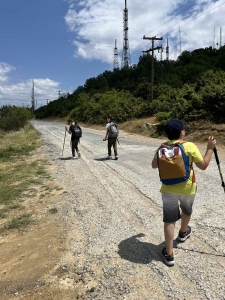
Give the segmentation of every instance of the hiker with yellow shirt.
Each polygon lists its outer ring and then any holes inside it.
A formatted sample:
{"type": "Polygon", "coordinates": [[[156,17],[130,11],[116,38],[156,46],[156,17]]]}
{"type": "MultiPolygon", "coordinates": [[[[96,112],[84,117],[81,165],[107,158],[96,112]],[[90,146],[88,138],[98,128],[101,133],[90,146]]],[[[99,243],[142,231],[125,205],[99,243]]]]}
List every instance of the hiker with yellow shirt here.
{"type": "Polygon", "coordinates": [[[176,119],[171,119],[165,126],[165,132],[169,140],[162,145],[157,151],[152,161],[152,168],[158,168],[160,177],[162,184],[160,191],[162,195],[164,231],[166,248],[165,246],[162,250],[162,255],[166,264],[170,266],[174,265],[173,241],[174,237],[175,224],[181,217],[181,227],[177,238],[183,243],[191,234],[191,227],[188,225],[191,217],[193,204],[196,192],[196,184],[195,175],[192,166],[194,162],[199,169],[204,170],[208,167],[216,141],[212,136],[208,138],[207,149],[203,158],[198,148],[194,143],[184,141],[185,131],[189,127],[182,124],[180,120],[176,119]],[[181,209],[181,215],[180,213],[179,204],[181,209]]]}

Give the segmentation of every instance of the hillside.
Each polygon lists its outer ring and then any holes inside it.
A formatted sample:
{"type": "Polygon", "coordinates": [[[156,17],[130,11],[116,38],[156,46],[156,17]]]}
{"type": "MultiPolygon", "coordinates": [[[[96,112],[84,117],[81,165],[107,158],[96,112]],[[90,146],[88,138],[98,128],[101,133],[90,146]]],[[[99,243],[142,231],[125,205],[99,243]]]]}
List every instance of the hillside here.
{"type": "Polygon", "coordinates": [[[152,88],[151,85],[151,56],[141,56],[137,65],[135,68],[124,68],[120,70],[106,71],[94,78],[87,79],[84,85],[79,87],[71,94],[64,95],[58,99],[50,102],[48,105],[38,108],[35,112],[36,118],[40,119],[49,117],[68,118],[73,118],[80,122],[91,124],[104,124],[106,115],[110,112],[115,118],[115,122],[122,123],[130,120],[155,116],[157,121],[164,125],[167,120],[176,116],[184,122],[194,124],[200,121],[205,121],[220,124],[225,122],[225,46],[219,49],[205,48],[192,51],[185,51],[178,57],[177,61],[154,61],[155,71],[154,100],[151,101],[152,88]]]}

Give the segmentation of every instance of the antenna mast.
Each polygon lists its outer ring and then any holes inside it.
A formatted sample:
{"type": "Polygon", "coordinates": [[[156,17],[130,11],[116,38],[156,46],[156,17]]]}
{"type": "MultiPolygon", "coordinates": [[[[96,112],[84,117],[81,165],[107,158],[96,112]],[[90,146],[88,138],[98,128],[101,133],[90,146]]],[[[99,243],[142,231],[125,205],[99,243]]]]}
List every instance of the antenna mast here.
{"type": "Polygon", "coordinates": [[[128,37],[128,13],[127,4],[127,0],[125,0],[125,8],[123,12],[123,45],[122,62],[122,67],[126,68],[129,67],[130,63],[131,63],[130,58],[129,42],[128,37]]]}
{"type": "Polygon", "coordinates": [[[222,27],[220,27],[220,49],[222,46],[222,27]]]}
{"type": "Polygon", "coordinates": [[[35,104],[34,89],[34,80],[32,80],[32,85],[31,100],[31,109],[34,113],[35,108],[35,104]]]}
{"type": "Polygon", "coordinates": [[[181,53],[181,31],[179,26],[179,36],[180,50],[180,55],[181,53]]]}
{"type": "Polygon", "coordinates": [[[169,60],[169,46],[168,39],[167,37],[167,41],[166,52],[166,60],[169,60]]]}
{"type": "Polygon", "coordinates": [[[113,69],[114,70],[115,70],[119,69],[118,54],[117,44],[117,40],[115,38],[115,43],[114,54],[113,69]]]}
{"type": "Polygon", "coordinates": [[[58,100],[61,96],[61,90],[58,90],[58,100]]]}

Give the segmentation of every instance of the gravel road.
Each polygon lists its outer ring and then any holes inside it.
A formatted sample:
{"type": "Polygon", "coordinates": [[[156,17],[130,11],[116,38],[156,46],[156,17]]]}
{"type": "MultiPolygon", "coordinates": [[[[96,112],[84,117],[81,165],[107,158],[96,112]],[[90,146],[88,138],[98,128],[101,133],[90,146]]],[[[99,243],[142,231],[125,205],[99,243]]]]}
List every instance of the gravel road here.
{"type": "MultiPolygon", "coordinates": [[[[159,141],[155,139],[126,135],[120,141],[118,148],[119,160],[106,160],[107,152],[107,143],[102,141],[105,132],[91,129],[83,129],[83,135],[80,146],[81,154],[81,159],[71,160],[70,138],[67,134],[64,152],[62,157],[63,142],[65,133],[63,124],[34,120],[33,125],[41,132],[46,145],[42,151],[46,151],[54,165],[54,178],[67,188],[68,193],[64,197],[65,203],[62,209],[62,213],[70,228],[70,242],[68,246],[68,255],[70,254],[70,270],[81,279],[72,283],[86,290],[81,299],[111,299],[115,300],[126,299],[133,300],[196,299],[225,299],[225,221],[224,210],[225,196],[220,179],[216,160],[212,160],[207,170],[203,172],[195,168],[198,185],[198,190],[195,202],[193,215],[190,224],[193,230],[192,236],[184,243],[179,243],[174,239],[175,255],[175,267],[169,267],[164,264],[161,258],[161,251],[164,239],[163,232],[162,209],[158,171],[151,169],[151,162],[155,149],[159,145],[159,141]]],[[[225,162],[221,160],[221,169],[225,171],[225,162]]],[[[178,221],[175,234],[177,235],[180,226],[178,221]]]]}

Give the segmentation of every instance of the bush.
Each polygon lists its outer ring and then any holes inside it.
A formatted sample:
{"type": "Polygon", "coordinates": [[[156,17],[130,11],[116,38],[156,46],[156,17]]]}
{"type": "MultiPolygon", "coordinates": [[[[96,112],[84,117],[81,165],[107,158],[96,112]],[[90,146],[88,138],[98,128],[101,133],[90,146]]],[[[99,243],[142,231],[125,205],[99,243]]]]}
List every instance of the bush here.
{"type": "Polygon", "coordinates": [[[143,116],[143,112],[146,111],[147,107],[146,101],[139,97],[134,97],[130,92],[126,91],[121,91],[111,90],[113,91],[102,93],[97,93],[91,96],[86,94],[82,94],[78,97],[77,106],[73,109],[68,117],[74,119],[79,122],[84,122],[92,124],[101,124],[105,122],[107,114],[111,114],[115,119],[115,121],[119,123],[129,120],[133,118],[138,118],[143,116]]]}
{"type": "Polygon", "coordinates": [[[0,110],[0,129],[7,131],[18,130],[24,127],[32,117],[32,113],[31,112],[28,108],[12,106],[3,106],[0,110]]]}

